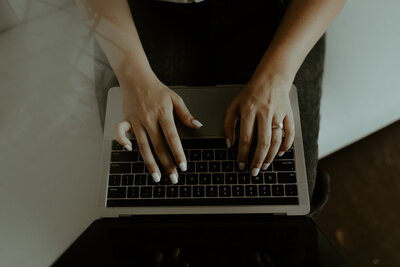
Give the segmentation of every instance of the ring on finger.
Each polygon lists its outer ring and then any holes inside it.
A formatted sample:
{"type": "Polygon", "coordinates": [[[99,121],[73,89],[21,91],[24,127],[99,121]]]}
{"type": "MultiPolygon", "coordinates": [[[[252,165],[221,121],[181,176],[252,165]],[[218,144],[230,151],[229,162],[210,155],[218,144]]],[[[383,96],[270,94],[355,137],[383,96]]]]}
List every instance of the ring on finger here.
{"type": "Polygon", "coordinates": [[[272,129],[278,129],[283,130],[283,122],[278,123],[280,124],[274,124],[272,125],[272,129]]]}

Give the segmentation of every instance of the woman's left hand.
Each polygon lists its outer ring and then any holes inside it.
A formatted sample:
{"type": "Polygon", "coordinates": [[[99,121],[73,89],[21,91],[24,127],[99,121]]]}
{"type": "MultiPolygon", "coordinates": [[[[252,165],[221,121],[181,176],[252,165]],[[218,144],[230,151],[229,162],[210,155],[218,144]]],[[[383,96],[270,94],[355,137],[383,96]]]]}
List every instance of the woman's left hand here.
{"type": "Polygon", "coordinates": [[[251,174],[254,176],[258,175],[260,169],[266,170],[272,162],[276,154],[280,156],[291,147],[295,135],[293,116],[289,96],[289,92],[292,84],[282,79],[273,78],[267,79],[253,79],[241,90],[228,107],[225,118],[224,127],[228,148],[235,142],[235,125],[240,117],[240,130],[238,158],[239,169],[245,169],[248,158],[255,127],[257,123],[257,146],[250,166],[251,174]],[[283,122],[283,129],[272,127],[277,126],[283,122]],[[285,132],[283,141],[282,143],[283,131],[285,132]]]}

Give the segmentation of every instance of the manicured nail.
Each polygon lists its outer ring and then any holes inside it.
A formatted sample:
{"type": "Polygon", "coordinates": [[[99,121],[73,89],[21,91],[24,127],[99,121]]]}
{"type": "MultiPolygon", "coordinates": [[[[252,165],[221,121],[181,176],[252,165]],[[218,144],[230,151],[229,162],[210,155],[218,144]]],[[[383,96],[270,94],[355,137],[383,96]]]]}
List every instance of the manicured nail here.
{"type": "Polygon", "coordinates": [[[252,172],[252,176],[257,176],[260,170],[259,168],[253,168],[252,172]]]}
{"type": "Polygon", "coordinates": [[[265,162],[262,166],[262,170],[264,170],[268,169],[268,168],[270,164],[266,163],[265,162]]]}
{"type": "Polygon", "coordinates": [[[239,163],[239,168],[240,170],[244,170],[245,168],[245,163],[239,163]]]}
{"type": "Polygon", "coordinates": [[[178,179],[175,173],[174,173],[169,176],[172,183],[174,184],[178,183],[178,179]]]}
{"type": "Polygon", "coordinates": [[[192,120],[192,124],[193,124],[198,127],[202,127],[204,125],[202,123],[197,120],[192,120]]]}
{"type": "Polygon", "coordinates": [[[179,165],[179,168],[182,170],[180,171],[184,171],[183,172],[187,170],[187,166],[185,162],[181,162],[179,165]]]}
{"type": "Polygon", "coordinates": [[[158,183],[160,180],[160,175],[156,172],[155,172],[151,174],[154,181],[154,182],[158,183]]]}
{"type": "Polygon", "coordinates": [[[226,137],[226,142],[227,148],[230,148],[231,146],[230,140],[227,138],[226,137]]]}
{"type": "Polygon", "coordinates": [[[281,152],[278,152],[278,157],[284,156],[282,155],[286,152],[283,151],[279,151],[281,152]]]}
{"type": "Polygon", "coordinates": [[[132,149],[131,145],[128,144],[124,146],[125,149],[129,151],[132,151],[132,149]]]}

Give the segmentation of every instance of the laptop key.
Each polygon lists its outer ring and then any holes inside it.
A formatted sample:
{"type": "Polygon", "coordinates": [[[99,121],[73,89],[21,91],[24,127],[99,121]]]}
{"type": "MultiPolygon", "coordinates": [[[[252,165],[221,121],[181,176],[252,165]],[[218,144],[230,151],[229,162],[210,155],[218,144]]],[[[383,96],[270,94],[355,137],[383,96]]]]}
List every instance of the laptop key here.
{"type": "Polygon", "coordinates": [[[297,185],[293,184],[294,185],[285,185],[285,188],[286,196],[297,196],[298,194],[297,185]]]}
{"type": "Polygon", "coordinates": [[[164,198],[165,196],[165,186],[154,186],[153,194],[155,198],[164,198]]]}
{"type": "Polygon", "coordinates": [[[276,159],[294,159],[294,153],[293,149],[290,149],[286,151],[281,157],[277,156],[276,155],[276,159]]]}
{"type": "Polygon", "coordinates": [[[147,185],[156,185],[159,184],[155,182],[153,178],[150,174],[147,174],[147,185]]]}
{"type": "Polygon", "coordinates": [[[122,185],[128,186],[129,185],[133,185],[133,175],[122,175],[122,185]]]}
{"type": "Polygon", "coordinates": [[[202,159],[205,160],[214,160],[214,151],[212,150],[203,150],[202,155],[202,159]]]}
{"type": "Polygon", "coordinates": [[[111,162],[120,162],[133,161],[137,161],[138,159],[138,151],[116,151],[111,153],[111,162]]]}
{"type": "Polygon", "coordinates": [[[187,163],[187,170],[186,172],[188,173],[195,172],[195,162],[190,161],[188,162],[187,163]]]}
{"type": "Polygon", "coordinates": [[[204,186],[194,186],[193,189],[193,197],[199,197],[201,198],[205,196],[205,193],[204,186]]]}
{"type": "Polygon", "coordinates": [[[220,162],[218,161],[211,161],[208,163],[209,167],[209,172],[220,172],[221,166],[220,162]]]}
{"type": "Polygon", "coordinates": [[[284,186],[282,185],[272,185],[272,195],[275,196],[283,196],[284,194],[284,186]]]}
{"type": "Polygon", "coordinates": [[[218,187],[216,186],[206,186],[206,196],[209,197],[218,197],[218,187]]]}
{"type": "MultiPolygon", "coordinates": [[[[186,175],[188,174],[184,173],[179,173],[178,176],[178,183],[176,184],[181,185],[185,185],[186,183],[186,175]]],[[[170,180],[169,176],[168,179],[170,180]]]]}
{"type": "Polygon", "coordinates": [[[234,170],[233,171],[234,162],[232,161],[223,161],[222,164],[222,172],[233,172],[234,170]]]}
{"type": "Polygon", "coordinates": [[[134,162],[132,165],[132,173],[144,173],[144,163],[142,162],[134,162]]]}
{"type": "Polygon", "coordinates": [[[255,185],[246,185],[245,188],[245,192],[246,196],[257,196],[257,186],[255,185]]]}
{"type": "Polygon", "coordinates": [[[198,183],[198,174],[196,173],[190,173],[186,174],[186,184],[189,185],[197,185],[198,183]]]}
{"type": "Polygon", "coordinates": [[[123,150],[123,146],[119,144],[116,140],[113,140],[112,143],[112,150],[123,150]]]}
{"type": "Polygon", "coordinates": [[[269,184],[274,183],[276,183],[276,173],[275,173],[268,172],[264,173],[264,179],[265,183],[269,184]]]}
{"type": "Polygon", "coordinates": [[[235,173],[225,173],[225,183],[228,184],[237,184],[237,174],[235,173]]]}
{"type": "Polygon", "coordinates": [[[280,161],[274,161],[273,164],[274,171],[294,171],[295,169],[294,161],[292,160],[284,160],[280,161]]]}
{"type": "Polygon", "coordinates": [[[167,197],[175,198],[178,197],[178,187],[176,186],[167,186],[167,190],[166,190],[167,192],[166,193],[167,197]]]}
{"type": "Polygon", "coordinates": [[[109,187],[108,189],[108,193],[107,197],[110,198],[125,198],[126,196],[126,187],[109,187]]]}
{"type": "Polygon", "coordinates": [[[226,160],[227,156],[226,154],[226,150],[218,149],[219,150],[215,150],[215,160],[226,160]]]}
{"type": "MultiPolygon", "coordinates": [[[[165,174],[166,175],[162,175],[160,181],[160,185],[172,185],[172,183],[169,177],[165,174]]],[[[181,178],[179,175],[178,184],[181,180],[181,178]]]]}
{"type": "Polygon", "coordinates": [[[259,185],[258,188],[259,192],[259,196],[271,196],[271,194],[270,185],[259,185]]]}
{"type": "Polygon", "coordinates": [[[213,173],[212,176],[212,183],[215,184],[224,184],[224,174],[222,173],[213,173]]]}
{"type": "Polygon", "coordinates": [[[191,186],[180,186],[180,197],[191,197],[192,192],[191,191],[191,186]]]}
{"type": "Polygon", "coordinates": [[[139,187],[128,187],[127,197],[130,198],[139,198],[139,187]]]}
{"type": "Polygon", "coordinates": [[[250,174],[248,173],[238,173],[238,181],[239,179],[238,183],[241,184],[250,184],[250,174]]]}
{"type": "Polygon", "coordinates": [[[244,186],[242,185],[233,185],[232,188],[232,196],[237,197],[244,196],[244,186]]]}
{"type": "Polygon", "coordinates": [[[207,162],[196,162],[196,172],[208,172],[208,166],[207,162]]]}
{"type": "Polygon", "coordinates": [[[207,184],[211,184],[211,174],[207,173],[203,173],[199,174],[199,184],[205,185],[207,184]]]}
{"type": "Polygon", "coordinates": [[[219,186],[219,196],[222,197],[230,197],[231,195],[231,186],[227,186],[221,185],[223,186],[219,186]]]}
{"type": "Polygon", "coordinates": [[[238,150],[236,148],[232,148],[228,150],[228,160],[237,160],[238,150]]]}
{"type": "Polygon", "coordinates": [[[201,150],[190,150],[189,153],[189,159],[192,161],[197,161],[201,160],[201,150]]]}
{"type": "Polygon", "coordinates": [[[291,183],[296,183],[296,173],[292,172],[288,173],[278,173],[278,183],[282,183],[286,184],[291,183]]]}
{"type": "Polygon", "coordinates": [[[110,173],[131,173],[131,163],[111,163],[110,166],[110,173]]]}
{"type": "Polygon", "coordinates": [[[143,198],[151,198],[152,196],[152,187],[146,186],[145,187],[141,187],[140,190],[140,197],[143,198]]]}
{"type": "Polygon", "coordinates": [[[144,174],[136,174],[134,177],[134,184],[137,185],[146,185],[146,175],[144,174]]]}
{"type": "Polygon", "coordinates": [[[252,184],[262,184],[263,182],[263,177],[262,173],[260,173],[256,176],[252,176],[251,179],[252,184]]]}
{"type": "Polygon", "coordinates": [[[121,175],[109,175],[109,181],[108,185],[111,186],[119,186],[121,182],[121,175]]]}

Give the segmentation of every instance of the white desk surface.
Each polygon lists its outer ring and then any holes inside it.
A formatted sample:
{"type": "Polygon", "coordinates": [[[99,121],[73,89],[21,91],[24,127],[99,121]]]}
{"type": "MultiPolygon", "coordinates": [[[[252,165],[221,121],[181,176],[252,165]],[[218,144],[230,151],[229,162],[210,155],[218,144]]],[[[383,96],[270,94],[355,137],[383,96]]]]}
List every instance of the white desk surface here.
{"type": "MultiPolygon", "coordinates": [[[[98,197],[98,172],[102,135],[94,89],[93,41],[79,13],[71,0],[51,2],[39,1],[14,1],[15,7],[21,9],[16,13],[24,16],[21,24],[5,32],[0,33],[0,238],[0,266],[48,266],[71,244],[96,217],[95,209],[98,197]]],[[[389,13],[382,12],[383,19],[368,24],[367,30],[351,29],[351,33],[359,32],[354,38],[345,30],[351,26],[363,28],[359,21],[366,21],[368,7],[376,14],[375,1],[349,1],[343,14],[332,27],[332,36],[328,33],[327,72],[325,78],[320,140],[321,155],[326,155],[399,118],[398,87],[394,82],[397,77],[391,78],[393,72],[399,70],[399,53],[392,53],[392,59],[387,54],[375,56],[382,49],[377,48],[363,61],[364,54],[359,49],[356,38],[367,38],[368,29],[397,31],[397,37],[390,37],[392,42],[384,43],[383,49],[389,50],[400,47],[398,27],[391,26],[388,16],[399,9],[389,7],[400,4],[392,0],[382,5],[389,13]],[[375,87],[381,88],[379,94],[370,86],[350,82],[349,77],[359,82],[362,76],[375,87]],[[379,77],[370,75],[380,70],[385,83],[379,77]],[[346,135],[342,129],[357,128],[346,135]],[[348,60],[353,55],[361,62],[348,60]],[[344,74],[343,69],[356,71],[344,74]],[[343,53],[347,53],[345,57],[334,57],[343,53]],[[342,42],[343,34],[348,42],[342,42]],[[367,67],[374,62],[374,67],[367,67]]],[[[366,40],[363,45],[369,50],[373,49],[366,40]]],[[[394,26],[400,23],[398,18],[394,26]]]]}

